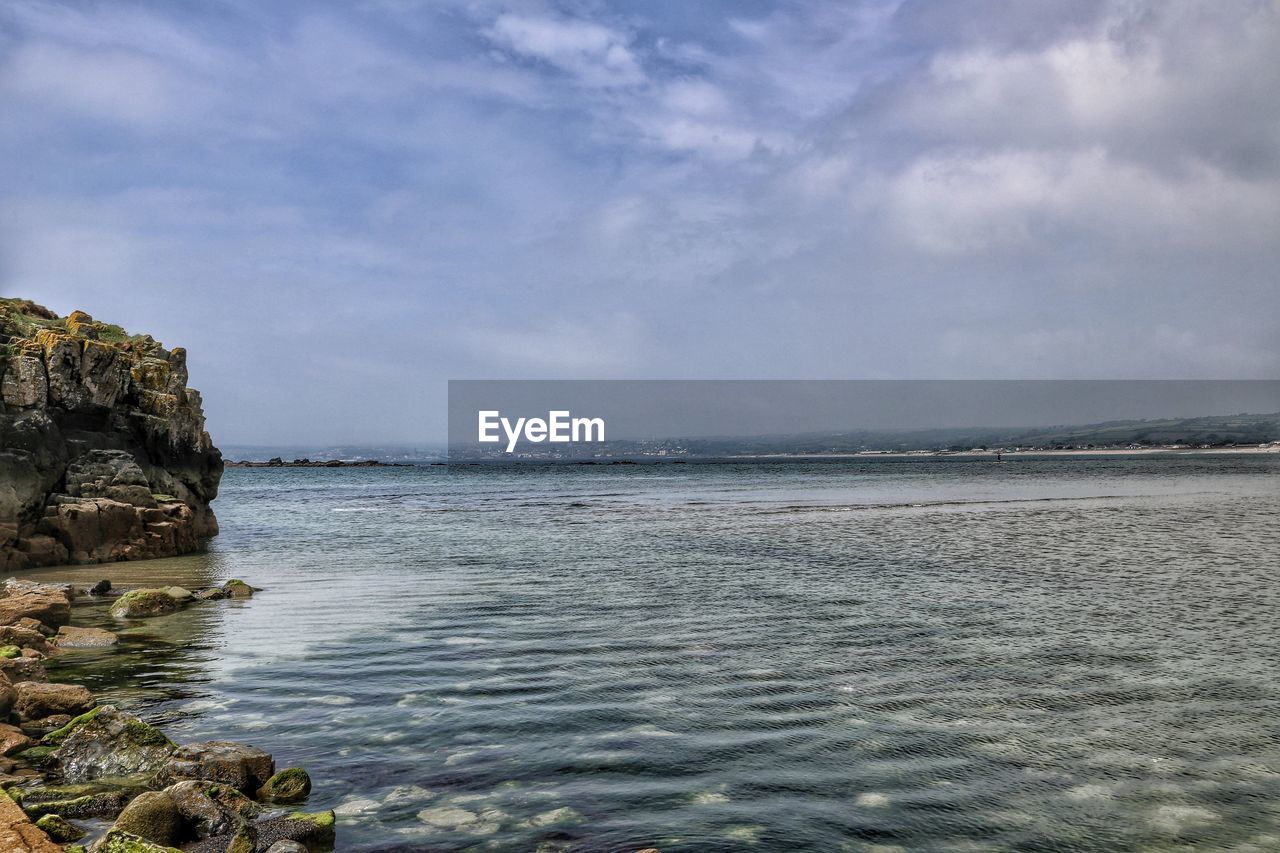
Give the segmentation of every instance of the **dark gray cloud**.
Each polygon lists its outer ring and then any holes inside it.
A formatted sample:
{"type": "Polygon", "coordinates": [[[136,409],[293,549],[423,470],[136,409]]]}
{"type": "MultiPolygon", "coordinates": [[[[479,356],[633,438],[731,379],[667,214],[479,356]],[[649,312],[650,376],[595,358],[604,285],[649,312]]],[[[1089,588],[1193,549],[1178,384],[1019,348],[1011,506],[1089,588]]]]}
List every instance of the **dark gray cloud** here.
{"type": "Polygon", "coordinates": [[[56,4],[15,0],[0,11],[0,290],[99,315],[186,346],[216,434],[237,442],[412,440],[442,435],[446,377],[1274,377],[1280,370],[1280,100],[1280,3],[1270,0],[1111,2],[835,2],[670,3],[465,0],[181,6],[165,3],[56,4]]]}

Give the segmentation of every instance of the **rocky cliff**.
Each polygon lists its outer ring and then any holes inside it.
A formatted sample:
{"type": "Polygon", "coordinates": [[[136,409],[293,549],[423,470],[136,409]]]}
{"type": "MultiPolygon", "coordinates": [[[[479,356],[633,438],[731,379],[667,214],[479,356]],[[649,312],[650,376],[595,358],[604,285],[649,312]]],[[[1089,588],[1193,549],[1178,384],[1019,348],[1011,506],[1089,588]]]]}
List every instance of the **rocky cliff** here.
{"type": "Polygon", "coordinates": [[[0,298],[0,571],[69,563],[92,563],[177,555],[199,549],[218,529],[209,504],[215,498],[224,463],[206,431],[199,392],[187,387],[186,353],[181,347],[169,350],[147,335],[131,336],[78,310],[63,318],[30,301],[0,298]]]}

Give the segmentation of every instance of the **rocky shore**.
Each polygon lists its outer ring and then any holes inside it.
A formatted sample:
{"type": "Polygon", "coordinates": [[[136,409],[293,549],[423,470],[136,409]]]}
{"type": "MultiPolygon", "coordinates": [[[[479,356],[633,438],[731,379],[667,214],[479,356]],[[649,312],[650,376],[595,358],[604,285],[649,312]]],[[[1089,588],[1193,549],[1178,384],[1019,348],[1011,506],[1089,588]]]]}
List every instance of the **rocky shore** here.
{"type": "Polygon", "coordinates": [[[221,456],[206,431],[200,393],[187,386],[186,352],[181,348],[167,349],[148,335],[133,335],[78,310],[64,317],[27,300],[0,298],[0,573],[42,566],[97,563],[178,555],[198,550],[218,529],[210,503],[216,496],[223,466],[221,456]]]}
{"type": "Polygon", "coordinates": [[[177,744],[152,725],[111,705],[99,705],[91,692],[79,684],[49,682],[44,661],[83,648],[101,648],[118,642],[111,630],[72,625],[77,605],[111,598],[110,616],[123,621],[154,618],[191,606],[216,606],[219,599],[252,597],[255,590],[240,579],[197,591],[171,587],[114,591],[106,580],[87,590],[65,585],[9,579],[0,586],[0,787],[0,849],[10,853],[89,853],[312,853],[334,849],[334,812],[312,813],[296,809],[310,795],[311,781],[303,768],[277,768],[271,755],[250,745],[228,741],[177,744]]]}

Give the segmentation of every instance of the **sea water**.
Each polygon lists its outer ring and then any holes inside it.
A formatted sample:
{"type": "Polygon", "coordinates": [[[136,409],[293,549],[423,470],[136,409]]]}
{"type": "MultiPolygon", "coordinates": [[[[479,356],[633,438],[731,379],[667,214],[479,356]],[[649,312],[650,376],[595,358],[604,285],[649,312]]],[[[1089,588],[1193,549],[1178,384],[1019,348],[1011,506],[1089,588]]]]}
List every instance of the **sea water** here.
{"type": "MultiPolygon", "coordinates": [[[[238,576],[264,589],[251,600],[213,603],[128,627],[119,648],[63,655],[50,668],[161,725],[177,740],[238,739],[272,751],[279,766],[306,766],[316,783],[307,809],[337,809],[340,850],[840,851],[1277,849],[1280,839],[1280,463],[1275,454],[982,459],[890,459],[697,464],[426,467],[367,469],[228,469],[215,507],[223,530],[203,556],[36,574],[200,585],[238,576]]],[[[103,607],[89,607],[76,620],[108,620],[103,607]]]]}

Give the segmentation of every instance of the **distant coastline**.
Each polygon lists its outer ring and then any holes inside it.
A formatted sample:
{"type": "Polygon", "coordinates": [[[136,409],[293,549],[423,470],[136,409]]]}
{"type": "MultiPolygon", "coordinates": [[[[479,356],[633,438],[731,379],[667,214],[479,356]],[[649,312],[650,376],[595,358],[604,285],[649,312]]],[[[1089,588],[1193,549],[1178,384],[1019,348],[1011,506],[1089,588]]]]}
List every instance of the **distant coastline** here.
{"type": "Polygon", "coordinates": [[[224,467],[233,468],[334,468],[357,467],[361,468],[376,467],[408,467],[408,463],[387,462],[373,459],[366,459],[350,461],[344,460],[323,460],[295,459],[291,461],[286,461],[277,457],[266,461],[245,460],[241,461],[224,461],[224,467]]]}

